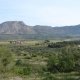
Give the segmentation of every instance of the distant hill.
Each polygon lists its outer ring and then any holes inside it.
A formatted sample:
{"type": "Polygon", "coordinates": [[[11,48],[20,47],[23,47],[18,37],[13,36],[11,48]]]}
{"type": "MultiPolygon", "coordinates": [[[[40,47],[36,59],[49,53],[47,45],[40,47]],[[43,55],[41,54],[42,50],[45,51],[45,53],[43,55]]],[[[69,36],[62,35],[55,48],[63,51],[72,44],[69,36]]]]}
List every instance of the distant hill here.
{"type": "Polygon", "coordinates": [[[39,25],[33,26],[26,25],[23,21],[7,21],[0,24],[0,39],[11,39],[9,38],[14,39],[14,38],[27,39],[45,39],[63,37],[79,37],[80,35],[80,25],[69,26],[55,27],[47,26],[43,26],[39,25]]]}

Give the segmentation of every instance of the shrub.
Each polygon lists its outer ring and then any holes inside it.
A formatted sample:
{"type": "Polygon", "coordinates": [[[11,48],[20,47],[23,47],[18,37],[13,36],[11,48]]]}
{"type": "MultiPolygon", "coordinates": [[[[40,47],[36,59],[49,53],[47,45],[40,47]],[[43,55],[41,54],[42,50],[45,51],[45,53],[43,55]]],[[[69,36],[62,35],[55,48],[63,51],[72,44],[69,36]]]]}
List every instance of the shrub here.
{"type": "Polygon", "coordinates": [[[22,62],[19,58],[17,61],[16,59],[16,65],[20,66],[21,64],[22,66],[22,62]]]}
{"type": "Polygon", "coordinates": [[[43,79],[44,80],[59,80],[51,74],[49,73],[47,73],[43,79]]]}
{"type": "Polygon", "coordinates": [[[17,73],[19,75],[28,75],[32,72],[31,71],[30,67],[17,67],[16,69],[15,67],[15,71],[14,69],[15,73],[17,73]]]}
{"type": "Polygon", "coordinates": [[[48,64],[47,65],[48,71],[53,72],[58,72],[58,68],[59,62],[58,56],[54,55],[55,56],[50,56],[48,60],[48,64]]]}
{"type": "MultiPolygon", "coordinates": [[[[13,62],[12,52],[11,54],[10,50],[7,49],[9,48],[4,47],[0,47],[0,71],[5,72],[9,70],[7,68],[8,66],[9,65],[13,62]]],[[[11,67],[12,67],[12,66],[11,65],[11,67]]]]}

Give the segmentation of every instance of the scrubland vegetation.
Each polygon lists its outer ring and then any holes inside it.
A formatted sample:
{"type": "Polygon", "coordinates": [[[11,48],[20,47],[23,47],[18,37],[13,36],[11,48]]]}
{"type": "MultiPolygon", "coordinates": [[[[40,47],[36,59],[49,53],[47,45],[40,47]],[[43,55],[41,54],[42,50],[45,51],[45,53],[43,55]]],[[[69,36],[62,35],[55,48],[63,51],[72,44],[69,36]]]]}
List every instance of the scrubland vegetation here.
{"type": "Polygon", "coordinates": [[[47,40],[43,41],[34,41],[34,44],[33,42],[27,45],[27,41],[25,44],[15,45],[17,44],[12,44],[6,43],[8,44],[2,44],[1,42],[0,47],[0,80],[79,80],[80,78],[80,48],[79,44],[80,46],[80,41],[69,41],[57,42],[55,43],[51,41],[47,40]]]}

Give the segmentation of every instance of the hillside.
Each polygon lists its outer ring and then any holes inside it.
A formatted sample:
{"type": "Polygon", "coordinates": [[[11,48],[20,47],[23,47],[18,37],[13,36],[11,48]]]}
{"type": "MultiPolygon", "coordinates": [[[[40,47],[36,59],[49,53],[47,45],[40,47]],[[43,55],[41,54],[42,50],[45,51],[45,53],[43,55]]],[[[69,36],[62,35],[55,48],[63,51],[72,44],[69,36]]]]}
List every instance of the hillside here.
{"type": "Polygon", "coordinates": [[[34,34],[35,33],[31,26],[26,25],[24,22],[20,21],[8,21],[6,22],[5,22],[1,24],[0,25],[0,34],[34,34]]]}
{"type": "Polygon", "coordinates": [[[0,24],[0,39],[5,39],[9,38],[7,39],[11,38],[15,39],[13,38],[29,39],[27,38],[32,39],[41,39],[45,38],[44,39],[50,38],[54,38],[58,37],[56,38],[60,37],[58,38],[63,37],[79,37],[80,35],[80,25],[70,26],[55,27],[47,26],[43,26],[39,25],[33,26],[26,25],[23,21],[7,21],[0,24]]]}

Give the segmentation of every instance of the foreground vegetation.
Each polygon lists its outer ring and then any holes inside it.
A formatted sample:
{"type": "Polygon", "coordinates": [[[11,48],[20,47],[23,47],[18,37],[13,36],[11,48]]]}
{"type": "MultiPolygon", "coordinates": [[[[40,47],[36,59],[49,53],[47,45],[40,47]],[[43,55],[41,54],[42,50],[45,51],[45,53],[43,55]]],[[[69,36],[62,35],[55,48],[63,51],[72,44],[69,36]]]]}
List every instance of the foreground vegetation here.
{"type": "Polygon", "coordinates": [[[54,43],[53,41],[46,40],[44,41],[32,41],[32,43],[30,42],[18,45],[16,44],[9,44],[7,41],[7,44],[2,44],[1,42],[0,47],[0,80],[79,80],[80,78],[80,41],[68,41],[58,42],[54,43]]]}

